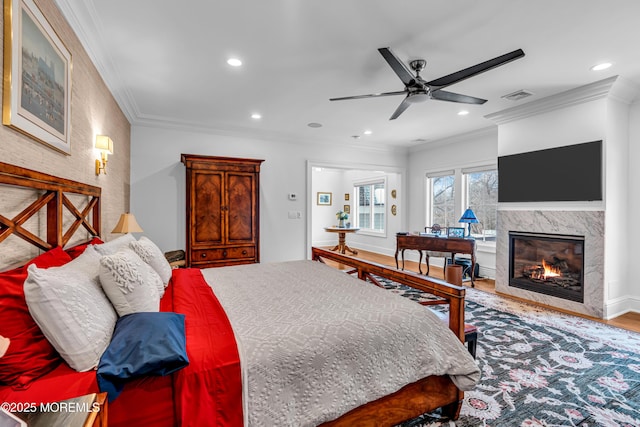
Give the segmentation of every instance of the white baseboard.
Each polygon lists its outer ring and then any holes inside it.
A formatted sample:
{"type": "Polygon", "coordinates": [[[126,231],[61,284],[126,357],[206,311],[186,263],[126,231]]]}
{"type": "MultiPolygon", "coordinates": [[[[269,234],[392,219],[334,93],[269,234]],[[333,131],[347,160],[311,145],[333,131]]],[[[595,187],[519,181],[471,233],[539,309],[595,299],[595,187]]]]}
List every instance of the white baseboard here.
{"type": "Polygon", "coordinates": [[[640,298],[633,296],[626,296],[610,300],[605,303],[604,318],[608,320],[630,312],[635,312],[640,313],[640,298]]]}

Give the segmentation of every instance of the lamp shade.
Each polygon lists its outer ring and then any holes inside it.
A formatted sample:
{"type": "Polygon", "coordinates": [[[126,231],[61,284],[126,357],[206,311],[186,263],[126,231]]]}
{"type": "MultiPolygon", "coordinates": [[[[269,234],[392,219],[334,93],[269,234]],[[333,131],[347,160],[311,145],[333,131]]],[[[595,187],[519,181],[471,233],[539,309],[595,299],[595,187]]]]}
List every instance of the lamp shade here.
{"type": "Polygon", "coordinates": [[[96,137],[95,148],[105,151],[106,151],[110,154],[113,154],[113,142],[108,136],[102,135],[97,135],[96,137]]]}
{"type": "Polygon", "coordinates": [[[469,223],[469,224],[473,223],[477,223],[479,222],[473,211],[469,208],[465,210],[465,211],[459,220],[460,223],[469,223]]]}
{"type": "Polygon", "coordinates": [[[140,226],[137,222],[134,215],[130,213],[122,213],[119,220],[115,227],[112,231],[112,233],[125,233],[144,232],[140,226]]]}

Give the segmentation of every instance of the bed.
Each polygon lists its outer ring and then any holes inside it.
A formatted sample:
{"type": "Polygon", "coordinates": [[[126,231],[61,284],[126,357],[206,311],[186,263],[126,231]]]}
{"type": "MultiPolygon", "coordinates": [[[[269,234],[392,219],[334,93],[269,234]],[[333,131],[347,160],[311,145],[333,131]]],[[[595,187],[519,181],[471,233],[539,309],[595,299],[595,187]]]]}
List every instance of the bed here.
{"type": "MultiPolygon", "coordinates": [[[[250,426],[271,425],[312,425],[335,426],[374,425],[389,426],[438,408],[454,419],[458,416],[464,389],[471,389],[479,378],[478,368],[464,346],[464,288],[313,247],[312,260],[207,269],[174,269],[157,307],[160,312],[184,316],[184,337],[189,364],[167,375],[139,375],[127,381],[120,395],[108,403],[108,425],[189,425],[250,426]],[[380,276],[435,294],[449,303],[449,327],[419,305],[374,286],[380,276]],[[342,271],[327,265],[333,262],[347,267],[342,271]]],[[[0,211],[0,246],[10,235],[45,251],[29,262],[39,267],[65,265],[63,258],[79,259],[100,246],[100,188],[0,162],[0,199],[4,189],[17,187],[34,189],[34,200],[26,201],[26,208],[8,216],[0,211]],[[44,238],[25,226],[29,217],[40,217],[44,238]],[[78,232],[85,235],[81,242],[72,240],[78,232]]],[[[18,385],[0,385],[0,402],[53,402],[99,391],[100,369],[77,372],[54,350],[46,351],[47,340],[29,315],[20,284],[29,266],[1,273],[13,293],[0,295],[0,316],[21,319],[28,330],[39,338],[39,369],[19,375],[18,385]]],[[[12,358],[0,357],[0,382],[11,367],[12,358]]]]}

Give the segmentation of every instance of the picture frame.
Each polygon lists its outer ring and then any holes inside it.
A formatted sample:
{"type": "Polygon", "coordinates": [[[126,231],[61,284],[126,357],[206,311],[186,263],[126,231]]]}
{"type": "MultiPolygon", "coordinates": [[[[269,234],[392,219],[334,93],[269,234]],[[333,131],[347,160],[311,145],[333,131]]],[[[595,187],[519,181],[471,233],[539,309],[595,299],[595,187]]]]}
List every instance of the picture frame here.
{"type": "Polygon", "coordinates": [[[71,54],[33,0],[4,0],[4,65],[3,112],[2,116],[3,124],[65,154],[70,155],[71,72],[72,64],[71,54]]]}
{"type": "Polygon", "coordinates": [[[350,214],[350,205],[344,205],[343,208],[343,212],[348,213],[346,214],[350,214]]]}
{"type": "Polygon", "coordinates": [[[331,206],[332,204],[332,193],[330,192],[318,192],[317,195],[317,205],[331,206]]]}
{"type": "Polygon", "coordinates": [[[447,237],[452,238],[464,238],[465,236],[465,228],[461,227],[447,227],[447,237]]]}
{"type": "Polygon", "coordinates": [[[345,193],[344,195],[344,199],[345,201],[349,201],[350,199],[350,195],[349,193],[345,193]]]}

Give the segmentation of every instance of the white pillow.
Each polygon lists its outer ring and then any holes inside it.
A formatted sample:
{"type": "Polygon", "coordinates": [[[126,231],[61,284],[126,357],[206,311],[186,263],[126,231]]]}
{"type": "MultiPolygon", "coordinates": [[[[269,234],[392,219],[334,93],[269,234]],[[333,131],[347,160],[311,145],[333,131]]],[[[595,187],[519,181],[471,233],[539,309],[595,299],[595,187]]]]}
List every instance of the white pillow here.
{"type": "Polygon", "coordinates": [[[135,241],[135,238],[132,234],[128,233],[111,240],[111,241],[94,246],[97,252],[101,255],[110,255],[116,253],[119,249],[123,248],[128,247],[130,243],[135,241]]]}
{"type": "Polygon", "coordinates": [[[137,254],[140,258],[152,267],[160,276],[165,287],[171,278],[172,274],[172,270],[170,265],[166,258],[160,249],[156,244],[143,235],[138,241],[131,242],[129,245],[137,254]]]}
{"type": "Polygon", "coordinates": [[[86,371],[96,367],[102,354],[110,342],[117,318],[116,312],[100,286],[98,277],[100,256],[91,245],[78,258],[62,266],[42,269],[33,264],[28,267],[28,276],[24,284],[25,297],[30,313],[47,339],[69,365],[77,371],[86,371]]]}
{"type": "Polygon", "coordinates": [[[112,255],[103,256],[100,260],[99,278],[102,288],[120,316],[136,312],[158,312],[160,299],[159,294],[159,289],[164,289],[161,278],[151,266],[146,263],[130,248],[125,248],[112,255]]]}

